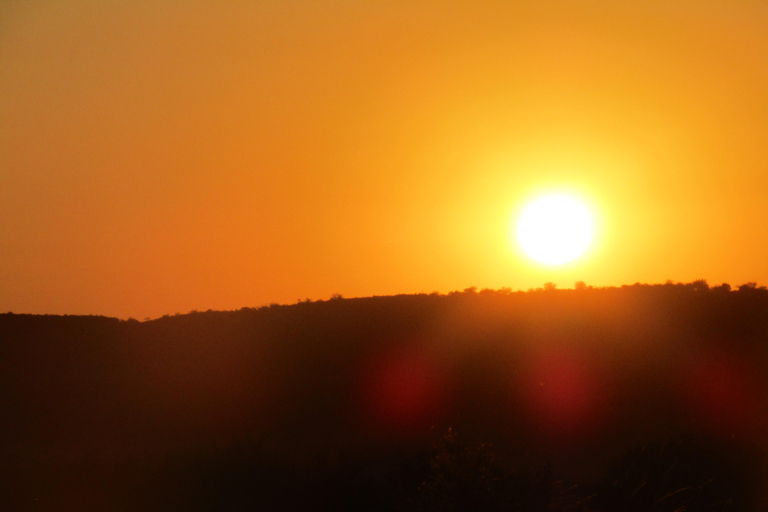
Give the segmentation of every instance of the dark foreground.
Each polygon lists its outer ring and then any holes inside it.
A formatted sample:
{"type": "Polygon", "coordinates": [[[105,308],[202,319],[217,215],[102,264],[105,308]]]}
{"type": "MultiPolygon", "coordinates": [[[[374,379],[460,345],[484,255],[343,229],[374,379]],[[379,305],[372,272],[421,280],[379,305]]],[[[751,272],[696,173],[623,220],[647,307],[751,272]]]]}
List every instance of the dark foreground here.
{"type": "Polygon", "coordinates": [[[526,292],[491,291],[332,300],[227,312],[193,313],[140,322],[97,317],[0,315],[0,510],[222,510],[461,510],[639,512],[768,511],[768,291],[749,285],[734,291],[699,283],[526,292]]]}

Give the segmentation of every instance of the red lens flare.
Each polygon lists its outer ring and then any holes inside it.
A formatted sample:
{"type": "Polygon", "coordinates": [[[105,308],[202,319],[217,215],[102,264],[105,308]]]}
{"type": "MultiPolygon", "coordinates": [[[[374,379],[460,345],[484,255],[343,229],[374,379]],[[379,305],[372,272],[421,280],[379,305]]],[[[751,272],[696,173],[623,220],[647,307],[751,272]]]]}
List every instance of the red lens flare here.
{"type": "Polygon", "coordinates": [[[426,350],[407,350],[380,355],[368,367],[363,377],[362,394],[364,414],[376,429],[383,429],[392,433],[410,434],[430,428],[442,415],[446,401],[446,381],[444,369],[426,350]]]}
{"type": "Polygon", "coordinates": [[[528,365],[523,386],[524,399],[528,405],[532,419],[542,435],[553,440],[568,441],[593,433],[603,419],[604,391],[601,377],[593,364],[583,355],[574,351],[562,349],[555,349],[537,354],[528,365]]]}

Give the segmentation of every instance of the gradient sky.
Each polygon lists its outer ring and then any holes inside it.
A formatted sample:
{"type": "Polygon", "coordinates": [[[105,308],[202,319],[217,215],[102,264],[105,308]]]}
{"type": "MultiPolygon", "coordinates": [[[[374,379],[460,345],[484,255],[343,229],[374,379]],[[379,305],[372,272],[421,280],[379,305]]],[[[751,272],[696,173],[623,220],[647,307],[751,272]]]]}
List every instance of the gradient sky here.
{"type": "Polygon", "coordinates": [[[597,286],[707,279],[712,284],[768,283],[768,6],[764,0],[435,2],[331,1],[7,0],[0,2],[0,311],[145,317],[312,299],[456,290],[468,287],[527,289],[550,281],[569,288],[578,279],[597,286]],[[550,190],[569,191],[585,199],[599,220],[595,246],[576,262],[555,268],[534,263],[519,251],[510,232],[525,201],[550,190]]]}

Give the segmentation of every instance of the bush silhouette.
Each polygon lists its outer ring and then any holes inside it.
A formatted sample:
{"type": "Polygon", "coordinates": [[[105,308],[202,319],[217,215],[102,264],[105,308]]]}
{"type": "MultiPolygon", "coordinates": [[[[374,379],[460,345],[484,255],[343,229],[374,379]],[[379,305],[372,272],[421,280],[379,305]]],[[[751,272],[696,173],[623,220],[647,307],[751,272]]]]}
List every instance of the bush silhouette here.
{"type": "Polygon", "coordinates": [[[749,465],[745,463],[736,447],[705,440],[683,437],[642,445],[627,453],[614,464],[608,476],[600,498],[603,510],[619,510],[627,512],[725,512],[747,510],[745,486],[749,465]]]}
{"type": "Polygon", "coordinates": [[[554,510],[565,512],[585,511],[590,498],[578,495],[575,487],[567,487],[562,480],[555,478],[549,465],[533,469],[517,467],[513,462],[497,455],[492,444],[479,442],[473,443],[463,443],[455,430],[450,429],[434,445],[428,475],[418,490],[414,508],[419,511],[450,512],[470,511],[543,512],[554,510]]]}

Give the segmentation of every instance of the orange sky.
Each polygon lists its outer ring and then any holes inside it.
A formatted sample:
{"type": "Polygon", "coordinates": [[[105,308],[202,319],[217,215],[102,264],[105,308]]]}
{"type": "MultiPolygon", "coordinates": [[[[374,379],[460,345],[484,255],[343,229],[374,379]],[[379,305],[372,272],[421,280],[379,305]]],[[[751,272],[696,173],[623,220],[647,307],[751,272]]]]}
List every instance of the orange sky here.
{"type": "Polygon", "coordinates": [[[6,0],[0,4],[0,311],[152,317],[197,309],[226,309],[322,298],[456,290],[468,287],[527,289],[551,281],[568,288],[578,279],[597,286],[706,278],[712,283],[768,282],[768,9],[765,1],[520,1],[514,2],[206,1],[6,0]],[[509,231],[525,200],[552,189],[571,191],[587,199],[599,218],[596,245],[577,262],[554,268],[532,263],[515,245],[509,231]]]}

